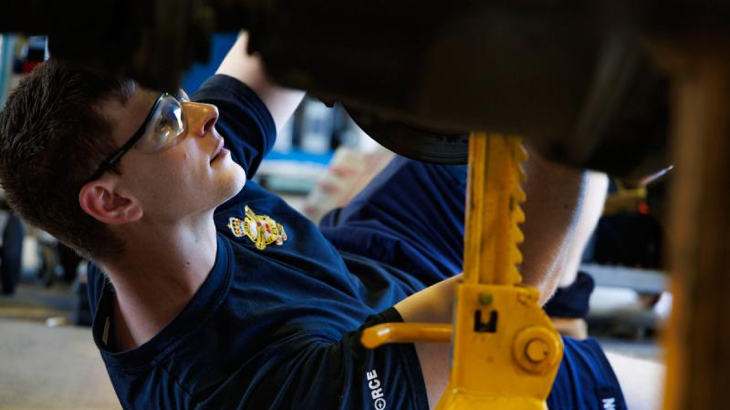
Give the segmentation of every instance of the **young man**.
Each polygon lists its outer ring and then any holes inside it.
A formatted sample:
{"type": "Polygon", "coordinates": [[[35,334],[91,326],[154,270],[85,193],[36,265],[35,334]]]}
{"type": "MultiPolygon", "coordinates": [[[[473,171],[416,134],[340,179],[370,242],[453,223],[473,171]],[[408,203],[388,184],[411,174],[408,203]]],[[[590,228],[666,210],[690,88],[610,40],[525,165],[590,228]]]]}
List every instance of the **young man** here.
{"type": "MultiPolygon", "coordinates": [[[[450,321],[455,276],[461,270],[465,168],[421,164],[398,158],[350,205],[327,216],[319,229],[272,194],[248,180],[273,144],[276,132],[296,108],[304,93],[280,88],[267,79],[258,58],[245,55],[246,36],[242,35],[217,72],[188,103],[184,97],[156,93],[107,76],[51,61],[39,67],[10,98],[0,120],[0,175],[9,201],[28,221],[43,228],[93,261],[89,271],[91,305],[95,315],[93,334],[122,405],[126,408],[267,408],[357,409],[361,408],[422,409],[434,406],[448,378],[449,349],[448,345],[413,344],[391,345],[370,352],[360,345],[358,328],[388,321],[450,321]],[[380,387],[372,391],[374,377],[380,387]]],[[[585,175],[533,159],[528,166],[529,173],[524,274],[526,282],[539,287],[546,299],[559,279],[588,185],[585,175]]],[[[554,409],[602,408],[604,399],[624,407],[619,385],[597,343],[565,340],[565,357],[548,404],[554,409]]]]}

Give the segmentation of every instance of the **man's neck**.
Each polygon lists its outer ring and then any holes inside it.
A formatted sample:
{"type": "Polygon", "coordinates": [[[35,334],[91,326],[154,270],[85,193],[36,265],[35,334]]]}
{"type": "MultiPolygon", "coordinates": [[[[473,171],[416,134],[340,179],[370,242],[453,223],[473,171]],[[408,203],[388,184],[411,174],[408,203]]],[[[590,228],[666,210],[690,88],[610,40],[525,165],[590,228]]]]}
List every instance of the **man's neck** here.
{"type": "Polygon", "coordinates": [[[103,265],[102,269],[109,275],[116,292],[114,307],[115,342],[117,350],[128,350],[138,346],[149,340],[171,322],[189,302],[208,276],[215,263],[217,244],[215,227],[211,216],[198,223],[188,224],[180,223],[173,226],[153,226],[144,222],[123,232],[127,246],[124,257],[112,263],[103,265]]]}

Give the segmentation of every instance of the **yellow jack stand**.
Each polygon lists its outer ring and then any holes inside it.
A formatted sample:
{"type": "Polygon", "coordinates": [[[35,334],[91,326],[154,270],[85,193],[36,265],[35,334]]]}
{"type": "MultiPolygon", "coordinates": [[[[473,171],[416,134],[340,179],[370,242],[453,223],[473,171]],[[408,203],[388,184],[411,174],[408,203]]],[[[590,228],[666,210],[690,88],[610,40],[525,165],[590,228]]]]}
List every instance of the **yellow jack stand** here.
{"type": "Polygon", "coordinates": [[[437,406],[439,410],[465,409],[494,410],[518,410],[547,409],[545,401],[551,389],[562,355],[562,342],[547,316],[540,307],[538,290],[520,285],[522,279],[516,267],[523,259],[516,245],[524,239],[518,226],[525,218],[519,204],[525,201],[525,195],[520,186],[526,175],[519,164],[528,157],[519,139],[473,132],[470,138],[470,150],[463,281],[457,286],[454,325],[417,323],[385,324],[366,329],[361,340],[366,347],[373,348],[385,343],[424,341],[452,341],[453,357],[449,383],[437,406]]]}

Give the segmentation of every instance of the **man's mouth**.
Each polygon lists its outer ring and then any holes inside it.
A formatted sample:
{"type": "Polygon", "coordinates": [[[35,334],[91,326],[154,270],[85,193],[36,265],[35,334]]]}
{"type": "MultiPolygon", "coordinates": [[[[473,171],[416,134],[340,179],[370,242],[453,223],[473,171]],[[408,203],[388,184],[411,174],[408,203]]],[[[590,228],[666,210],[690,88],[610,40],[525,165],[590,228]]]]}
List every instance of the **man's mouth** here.
{"type": "Polygon", "coordinates": [[[214,161],[220,156],[224,149],[224,143],[223,139],[220,139],[218,145],[214,154],[211,158],[210,162],[212,163],[214,161]]]}

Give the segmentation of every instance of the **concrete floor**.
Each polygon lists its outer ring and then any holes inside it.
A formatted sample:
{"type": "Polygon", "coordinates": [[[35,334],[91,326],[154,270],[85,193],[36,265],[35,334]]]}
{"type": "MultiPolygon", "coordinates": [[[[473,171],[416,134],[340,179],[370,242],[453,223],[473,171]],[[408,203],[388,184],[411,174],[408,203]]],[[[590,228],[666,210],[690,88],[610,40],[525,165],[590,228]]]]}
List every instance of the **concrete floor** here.
{"type": "Polygon", "coordinates": [[[94,345],[89,328],[66,325],[51,327],[47,325],[47,319],[70,322],[74,302],[71,286],[57,284],[47,290],[31,283],[20,284],[14,296],[0,296],[0,409],[121,409],[97,349],[94,345]]]}

